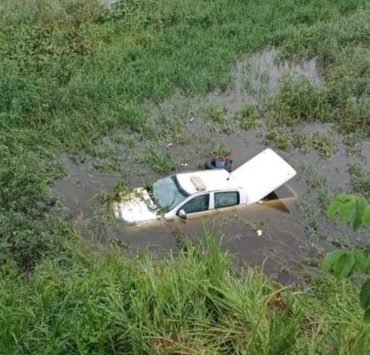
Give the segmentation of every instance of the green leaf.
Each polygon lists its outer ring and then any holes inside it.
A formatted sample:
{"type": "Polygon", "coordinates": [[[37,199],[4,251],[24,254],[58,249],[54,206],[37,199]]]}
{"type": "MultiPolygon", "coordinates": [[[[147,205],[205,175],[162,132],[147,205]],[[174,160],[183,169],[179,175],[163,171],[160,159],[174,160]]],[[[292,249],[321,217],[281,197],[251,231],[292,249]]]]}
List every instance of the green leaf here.
{"type": "Polygon", "coordinates": [[[363,223],[363,217],[366,209],[368,205],[366,199],[363,197],[359,197],[358,199],[357,197],[356,204],[355,213],[353,223],[353,230],[355,230],[355,231],[359,229],[363,223]]]}
{"type": "Polygon", "coordinates": [[[343,279],[349,275],[353,268],[355,264],[355,258],[353,254],[353,253],[346,252],[346,253],[338,258],[334,265],[334,275],[339,279],[343,279]]]}
{"type": "Polygon", "coordinates": [[[362,220],[362,224],[366,226],[369,230],[370,228],[370,204],[366,209],[363,215],[362,220]]]}
{"type": "Polygon", "coordinates": [[[332,221],[337,213],[338,213],[340,204],[337,199],[336,199],[331,202],[327,212],[327,218],[331,221],[332,221]]]}
{"type": "Polygon", "coordinates": [[[339,195],[341,196],[337,196],[331,203],[328,209],[327,216],[329,220],[333,220],[336,214],[338,214],[342,205],[346,203],[352,199],[352,197],[348,195],[339,195]]]}
{"type": "Polygon", "coordinates": [[[370,270],[370,257],[366,255],[365,254],[363,250],[357,250],[354,252],[355,260],[355,268],[359,271],[364,272],[362,273],[368,274],[370,270]]]}
{"type": "Polygon", "coordinates": [[[359,298],[360,296],[360,304],[363,309],[368,310],[369,310],[370,302],[370,277],[362,286],[361,288],[359,298]]]}
{"type": "Polygon", "coordinates": [[[366,310],[364,314],[364,318],[363,318],[365,322],[370,322],[370,308],[366,309],[366,310]]]}
{"type": "Polygon", "coordinates": [[[326,255],[323,260],[322,265],[321,267],[323,271],[327,272],[331,272],[333,270],[334,266],[340,257],[346,254],[347,252],[343,250],[334,250],[326,255]]]}
{"type": "Polygon", "coordinates": [[[354,198],[351,198],[346,201],[339,206],[339,214],[340,220],[344,223],[348,223],[352,221],[355,215],[356,209],[356,201],[358,201],[354,198]]]}

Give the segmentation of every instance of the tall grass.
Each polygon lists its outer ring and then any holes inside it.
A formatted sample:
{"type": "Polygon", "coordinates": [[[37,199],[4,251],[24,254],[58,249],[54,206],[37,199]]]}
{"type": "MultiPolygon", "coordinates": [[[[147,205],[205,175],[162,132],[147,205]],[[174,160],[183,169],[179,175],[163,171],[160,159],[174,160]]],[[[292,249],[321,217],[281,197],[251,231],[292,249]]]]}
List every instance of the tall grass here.
{"type": "Polygon", "coordinates": [[[186,252],[161,260],[156,260],[149,253],[130,261],[122,252],[86,251],[73,245],[66,258],[59,258],[41,263],[30,281],[16,275],[0,279],[0,352],[5,353],[87,353],[91,354],[122,353],[242,353],[257,354],[308,353],[360,353],[369,347],[369,326],[362,323],[360,310],[356,300],[356,290],[348,280],[339,284],[330,278],[319,280],[309,288],[300,290],[282,286],[269,280],[258,270],[234,271],[229,257],[221,251],[218,240],[208,236],[206,246],[189,246],[186,252]]]}
{"type": "MultiPolygon", "coordinates": [[[[369,118],[370,102],[368,97],[370,78],[370,49],[368,40],[370,33],[369,19],[370,13],[368,9],[361,11],[355,11],[346,17],[342,17],[334,21],[321,22],[313,26],[303,26],[299,32],[295,27],[290,29],[292,35],[287,37],[282,46],[281,51],[283,55],[293,58],[304,58],[317,57],[323,79],[323,82],[318,85],[312,84],[309,80],[298,81],[288,78],[277,96],[270,101],[267,110],[267,116],[271,126],[282,125],[292,126],[297,123],[310,121],[333,122],[345,133],[352,132],[359,132],[368,137],[370,133],[370,122],[369,118]]],[[[357,2],[352,2],[350,8],[354,7],[357,2]]]]}

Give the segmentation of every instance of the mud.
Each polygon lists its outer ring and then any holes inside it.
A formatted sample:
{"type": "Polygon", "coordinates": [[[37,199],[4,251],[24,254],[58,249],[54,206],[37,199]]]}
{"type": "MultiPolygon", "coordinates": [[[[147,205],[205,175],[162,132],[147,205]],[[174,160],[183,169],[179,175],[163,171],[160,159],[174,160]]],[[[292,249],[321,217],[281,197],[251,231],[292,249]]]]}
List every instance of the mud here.
{"type": "Polygon", "coordinates": [[[104,240],[121,240],[133,253],[147,247],[159,253],[179,250],[190,240],[198,242],[204,240],[204,228],[215,231],[218,236],[222,238],[224,247],[232,253],[238,262],[250,265],[262,265],[265,261],[265,271],[281,279],[287,276],[287,269],[302,261],[314,251],[329,248],[331,241],[351,236],[350,231],[328,223],[325,218],[325,198],[350,191],[348,166],[355,159],[360,159],[366,166],[370,166],[369,141],[357,142],[355,153],[351,152],[331,125],[307,124],[296,127],[297,131],[309,134],[329,135],[333,142],[333,153],[331,159],[324,159],[314,150],[291,149],[286,152],[274,149],[298,170],[297,177],[289,183],[299,196],[297,202],[277,203],[272,207],[266,204],[250,206],[231,214],[215,216],[200,220],[179,221],[138,228],[125,226],[122,222],[113,220],[102,205],[103,195],[111,192],[114,184],[125,178],[134,187],[141,186],[146,182],[152,182],[170,172],[160,170],[146,155],[149,149],[172,161],[173,172],[198,169],[222,148],[230,148],[234,169],[251,158],[269,145],[265,138],[265,123],[261,117],[255,130],[241,131],[235,115],[248,104],[262,105],[266,97],[275,94],[286,74],[298,78],[306,77],[319,85],[321,81],[315,59],[301,63],[278,62],[276,50],[270,49],[239,61],[232,73],[233,81],[231,88],[223,92],[217,90],[203,97],[187,97],[178,92],[159,106],[149,106],[148,126],[152,126],[153,134],[144,141],[141,137],[118,131],[98,142],[83,164],[77,164],[64,154],[59,160],[66,170],[66,178],[55,183],[55,189],[61,197],[62,212],[67,212],[76,220],[86,236],[104,240]],[[216,123],[209,119],[207,111],[214,106],[223,107],[225,114],[224,122],[216,123]],[[262,236],[257,235],[256,229],[262,230],[262,236]]]}

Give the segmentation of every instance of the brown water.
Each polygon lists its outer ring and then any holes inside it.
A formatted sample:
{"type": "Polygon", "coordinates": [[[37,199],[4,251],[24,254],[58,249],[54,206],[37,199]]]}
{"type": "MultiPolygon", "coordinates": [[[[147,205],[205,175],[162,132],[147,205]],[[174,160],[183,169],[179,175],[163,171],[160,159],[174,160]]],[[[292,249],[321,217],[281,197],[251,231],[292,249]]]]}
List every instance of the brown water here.
{"type": "Polygon", "coordinates": [[[60,162],[66,169],[66,178],[55,183],[54,188],[61,196],[63,211],[69,213],[85,235],[102,240],[116,239],[122,241],[133,253],[147,247],[159,253],[179,250],[189,240],[198,242],[204,240],[204,229],[212,230],[222,238],[224,247],[232,253],[238,262],[259,266],[265,261],[265,271],[282,279],[287,269],[300,262],[312,252],[312,246],[327,247],[326,241],[349,231],[342,231],[327,223],[319,207],[324,187],[334,194],[348,192],[350,177],[347,166],[355,159],[359,159],[366,165],[370,165],[370,142],[358,142],[358,157],[349,154],[343,140],[330,125],[315,124],[303,125],[296,128],[301,132],[330,135],[334,143],[333,157],[324,160],[314,149],[307,152],[295,149],[285,152],[277,150],[298,172],[297,177],[289,183],[298,195],[298,200],[287,203],[277,202],[272,206],[267,204],[250,206],[226,215],[211,216],[207,219],[171,222],[138,228],[125,226],[122,222],[110,219],[102,205],[101,195],[111,191],[113,186],[123,178],[131,182],[132,186],[140,186],[147,182],[152,182],[165,174],[156,173],[141,158],[148,147],[175,157],[177,171],[194,170],[214,155],[213,151],[220,146],[231,148],[235,169],[268,146],[265,137],[265,126],[262,118],[257,129],[249,131],[241,131],[232,116],[249,103],[262,104],[267,95],[273,95],[278,89],[284,77],[288,74],[298,78],[305,76],[320,85],[320,79],[315,59],[298,64],[276,61],[276,50],[270,49],[238,62],[233,72],[234,84],[230,89],[223,92],[217,90],[203,97],[189,98],[178,92],[159,106],[149,106],[150,113],[149,124],[159,127],[160,139],[143,142],[140,137],[119,131],[103,139],[96,147],[95,155],[87,158],[85,163],[79,164],[65,155],[60,157],[60,162]],[[222,126],[209,121],[206,116],[207,108],[215,105],[224,107],[228,116],[232,134],[225,134],[222,126]],[[326,234],[318,240],[307,227],[311,212],[298,207],[303,201],[308,201],[313,211],[317,228],[326,234]],[[262,230],[262,236],[257,235],[257,230],[262,230]],[[162,134],[166,128],[170,133],[162,134]]]}

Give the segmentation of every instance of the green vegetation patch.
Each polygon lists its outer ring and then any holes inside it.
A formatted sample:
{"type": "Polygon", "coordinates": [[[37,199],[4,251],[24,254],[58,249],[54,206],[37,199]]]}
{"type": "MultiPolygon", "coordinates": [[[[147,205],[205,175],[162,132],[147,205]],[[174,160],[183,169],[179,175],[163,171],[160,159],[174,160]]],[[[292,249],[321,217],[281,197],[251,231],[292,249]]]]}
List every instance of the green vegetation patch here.
{"type": "Polygon", "coordinates": [[[239,121],[239,125],[241,129],[248,131],[248,130],[252,130],[257,128],[259,123],[259,114],[258,114],[256,106],[252,105],[247,105],[241,112],[236,115],[236,117],[239,121]]]}
{"type": "Polygon", "coordinates": [[[326,89],[313,83],[308,79],[299,80],[291,78],[286,78],[283,82],[283,84],[276,96],[273,96],[267,104],[266,115],[269,124],[273,126],[293,126],[299,123],[305,122],[320,121],[324,122],[331,121],[331,112],[324,94],[325,90],[326,89]]]}
{"type": "Polygon", "coordinates": [[[357,300],[357,289],[348,281],[344,281],[339,285],[330,277],[315,281],[308,290],[283,287],[267,279],[257,270],[235,272],[227,255],[220,250],[219,242],[214,238],[208,238],[205,247],[188,245],[187,250],[174,257],[162,261],[154,260],[150,253],[130,261],[118,248],[115,252],[91,252],[73,244],[68,252],[68,259],[58,258],[39,265],[30,281],[12,274],[10,265],[7,270],[9,276],[0,280],[1,291],[0,302],[2,313],[0,320],[0,352],[5,353],[65,353],[76,352],[100,354],[113,353],[219,353],[320,353],[329,350],[334,353],[350,349],[355,353],[364,353],[369,346],[369,328],[363,324],[361,310],[357,300]]]}
{"type": "MultiPolygon", "coordinates": [[[[317,57],[320,64],[322,74],[325,80],[324,84],[315,86],[307,81],[296,83],[287,82],[278,96],[273,101],[271,108],[277,111],[276,120],[282,123],[291,124],[304,120],[316,120],[335,123],[346,132],[360,131],[366,135],[370,135],[369,114],[370,102],[368,97],[370,78],[369,44],[368,39],[370,34],[369,15],[368,10],[353,12],[350,16],[341,18],[332,22],[322,22],[314,26],[308,26],[299,31],[292,29],[292,35],[283,43],[282,52],[286,57],[295,58],[317,57]]],[[[352,6],[360,2],[352,1],[352,6]]]]}
{"type": "Polygon", "coordinates": [[[359,163],[353,163],[349,168],[349,173],[351,174],[350,183],[352,187],[354,193],[361,194],[367,198],[368,199],[370,199],[370,171],[368,171],[362,167],[359,163]]]}
{"type": "MultiPolygon", "coordinates": [[[[45,1],[41,0],[4,0],[0,6],[0,145],[8,151],[7,156],[0,154],[0,164],[4,172],[0,176],[0,187],[5,191],[1,208],[2,227],[1,238],[16,246],[14,235],[37,234],[42,225],[56,217],[48,216],[45,194],[53,180],[62,174],[56,168],[46,169],[59,153],[65,152],[80,156],[93,149],[99,139],[119,129],[129,134],[134,132],[148,140],[183,141],[181,122],[177,128],[164,122],[153,125],[147,114],[148,104],[159,104],[178,89],[187,95],[205,94],[215,88],[226,89],[231,83],[230,70],[237,57],[271,46],[282,46],[286,55],[318,56],[324,62],[329,87],[324,90],[324,96],[308,83],[286,85],[275,101],[271,103],[268,116],[277,111],[275,121],[288,124],[308,118],[324,120],[337,118],[346,127],[367,127],[367,64],[368,3],[362,1],[344,2],[340,0],[329,2],[314,0],[303,2],[298,6],[293,0],[259,2],[238,0],[226,7],[223,1],[188,0],[177,2],[170,0],[147,0],[121,1],[112,14],[104,10],[98,1],[70,0],[45,1]],[[13,160],[8,166],[8,156],[13,160]]],[[[173,170],[175,164],[164,154],[145,152],[144,159],[158,171],[168,172],[173,170]]],[[[104,165],[104,152],[101,156],[99,170],[117,170],[117,161],[104,165]]],[[[54,228],[56,235],[51,239],[63,241],[69,237],[54,228]]],[[[248,120],[243,124],[246,129],[254,125],[254,120],[248,120]]],[[[229,124],[221,124],[227,134],[232,132],[229,124]]],[[[44,250],[56,249],[45,240],[44,250]]],[[[214,119],[224,121],[222,115],[215,111],[214,119]]],[[[43,253],[31,252],[35,260],[43,253]]]]}
{"type": "Polygon", "coordinates": [[[293,144],[294,146],[304,150],[315,149],[322,157],[327,159],[331,157],[333,153],[333,143],[329,135],[309,134],[302,133],[294,135],[293,140],[293,144]]]}
{"type": "Polygon", "coordinates": [[[141,163],[145,165],[150,166],[153,171],[159,173],[164,173],[168,174],[176,170],[176,167],[180,165],[180,164],[173,155],[166,151],[161,148],[155,146],[146,149],[143,154],[141,163]]]}

